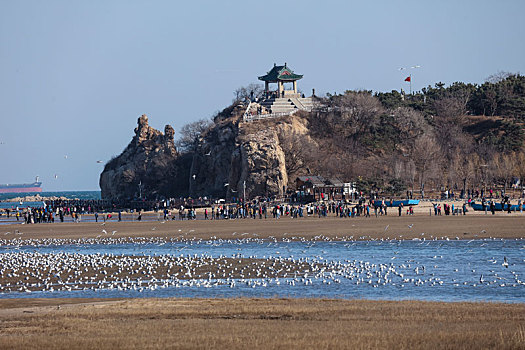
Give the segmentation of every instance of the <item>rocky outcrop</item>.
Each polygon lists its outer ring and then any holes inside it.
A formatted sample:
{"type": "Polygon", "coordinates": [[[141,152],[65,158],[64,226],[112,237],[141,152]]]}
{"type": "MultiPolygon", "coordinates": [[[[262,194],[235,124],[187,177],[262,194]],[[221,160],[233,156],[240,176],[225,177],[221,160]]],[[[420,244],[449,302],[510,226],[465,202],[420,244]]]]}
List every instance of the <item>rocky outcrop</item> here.
{"type": "Polygon", "coordinates": [[[135,135],[130,143],[122,153],[108,162],[100,176],[100,184],[102,199],[119,199],[148,198],[162,197],[173,191],[173,180],[177,175],[177,168],[176,163],[178,156],[174,143],[174,130],[170,125],[166,125],[163,133],[149,126],[147,115],[142,115],[138,120],[138,125],[135,129],[135,135]]]}
{"type": "Polygon", "coordinates": [[[239,118],[230,118],[215,124],[210,130],[203,135],[193,159],[191,173],[192,175],[190,193],[197,195],[211,194],[215,196],[232,197],[242,197],[246,192],[246,197],[283,195],[289,185],[289,174],[287,167],[286,151],[281,141],[281,134],[297,134],[306,135],[308,130],[305,124],[305,120],[299,117],[287,117],[280,120],[272,119],[259,121],[251,123],[241,123],[239,118]]]}
{"type": "Polygon", "coordinates": [[[150,127],[146,115],[140,116],[134,138],[122,153],[107,164],[100,177],[100,185],[103,199],[132,199],[140,196],[151,199],[186,196],[197,197],[212,196],[216,198],[242,197],[245,192],[247,197],[282,195],[294,179],[290,174],[290,163],[289,150],[294,146],[286,142],[286,135],[300,135],[301,142],[308,139],[307,119],[296,116],[245,123],[241,122],[244,109],[237,105],[226,109],[215,118],[215,123],[199,137],[192,153],[179,155],[175,148],[173,138],[173,128],[167,124],[164,133],[150,127]]]}

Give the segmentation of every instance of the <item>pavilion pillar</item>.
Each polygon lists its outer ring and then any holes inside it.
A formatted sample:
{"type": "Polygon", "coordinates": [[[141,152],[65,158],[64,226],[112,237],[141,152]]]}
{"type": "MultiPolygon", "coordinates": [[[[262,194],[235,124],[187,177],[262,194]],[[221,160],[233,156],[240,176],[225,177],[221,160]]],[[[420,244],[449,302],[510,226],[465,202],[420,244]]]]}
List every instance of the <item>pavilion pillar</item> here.
{"type": "Polygon", "coordinates": [[[265,82],[265,91],[268,92],[269,90],[269,84],[266,80],[265,82]]]}
{"type": "Polygon", "coordinates": [[[297,83],[295,79],[293,82],[293,86],[294,94],[297,94],[297,83]]]}
{"type": "Polygon", "coordinates": [[[278,81],[278,93],[280,98],[282,95],[282,93],[284,90],[283,82],[282,81],[278,81]]]}

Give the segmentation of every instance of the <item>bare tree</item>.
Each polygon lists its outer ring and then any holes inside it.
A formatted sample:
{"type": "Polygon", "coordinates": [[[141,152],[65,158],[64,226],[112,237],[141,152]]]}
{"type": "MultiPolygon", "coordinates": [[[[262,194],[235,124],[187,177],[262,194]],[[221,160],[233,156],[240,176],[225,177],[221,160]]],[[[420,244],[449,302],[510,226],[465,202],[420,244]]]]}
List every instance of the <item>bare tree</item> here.
{"type": "Polygon", "coordinates": [[[249,85],[237,88],[234,92],[234,96],[233,102],[234,104],[241,101],[246,100],[244,99],[260,98],[263,96],[264,90],[264,86],[261,84],[250,83],[249,85]]]}
{"type": "Polygon", "coordinates": [[[512,154],[497,154],[492,160],[491,164],[490,164],[493,171],[494,180],[497,182],[503,183],[504,187],[504,191],[505,193],[510,179],[511,179],[516,169],[516,165],[515,158],[512,154]]]}
{"type": "Polygon", "coordinates": [[[409,146],[413,145],[413,142],[424,133],[429,132],[430,127],[422,115],[422,114],[410,108],[401,107],[389,112],[391,117],[393,118],[393,122],[399,133],[398,145],[394,139],[393,142],[394,150],[396,150],[400,145],[409,146]]]}
{"type": "Polygon", "coordinates": [[[415,168],[418,174],[419,178],[419,182],[421,190],[424,188],[425,181],[428,175],[428,172],[434,170],[436,167],[438,162],[440,151],[437,143],[433,137],[428,134],[424,134],[415,140],[414,146],[411,153],[411,157],[414,162],[415,168]]]}
{"type": "Polygon", "coordinates": [[[193,152],[195,151],[198,138],[201,134],[203,132],[210,128],[212,122],[206,119],[200,119],[200,120],[184,125],[180,130],[180,135],[176,143],[177,148],[182,152],[193,152]]]}
{"type": "Polygon", "coordinates": [[[523,192],[525,177],[525,153],[522,151],[515,153],[516,170],[516,174],[519,178],[521,187],[521,191],[523,192]]]}
{"type": "Polygon", "coordinates": [[[487,82],[495,84],[499,82],[504,80],[513,75],[512,73],[503,71],[498,71],[498,72],[493,74],[486,78],[486,82],[487,82]]]}

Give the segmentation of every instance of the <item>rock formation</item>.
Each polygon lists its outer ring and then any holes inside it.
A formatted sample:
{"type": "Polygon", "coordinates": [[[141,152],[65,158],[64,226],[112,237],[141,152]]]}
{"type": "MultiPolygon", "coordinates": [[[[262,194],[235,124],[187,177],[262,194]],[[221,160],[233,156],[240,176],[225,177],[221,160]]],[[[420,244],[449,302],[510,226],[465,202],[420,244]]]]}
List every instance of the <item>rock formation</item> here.
{"type": "Polygon", "coordinates": [[[287,154],[293,146],[283,141],[283,135],[301,135],[301,142],[309,139],[306,119],[297,116],[246,123],[241,122],[244,109],[230,106],[218,115],[213,126],[203,133],[196,141],[195,152],[180,156],[175,148],[173,138],[173,128],[167,124],[164,134],[148,126],[148,118],[144,115],[139,118],[134,137],[122,154],[110,161],[106,166],[100,177],[100,184],[103,199],[130,199],[139,197],[139,184],[141,184],[141,196],[149,199],[188,196],[195,197],[212,196],[216,198],[242,197],[245,191],[247,197],[281,195],[295,178],[290,178],[287,154]]]}
{"type": "Polygon", "coordinates": [[[177,168],[175,163],[178,157],[177,151],[174,144],[174,130],[170,125],[166,125],[163,133],[149,126],[147,115],[142,115],[138,120],[138,125],[135,129],[135,135],[130,143],[122,153],[108,162],[101,174],[99,183],[101,188],[101,194],[103,199],[130,199],[142,197],[151,198],[163,196],[171,191],[177,168]]]}
{"type": "Polygon", "coordinates": [[[197,195],[211,194],[215,196],[236,197],[242,197],[245,190],[247,199],[256,196],[270,196],[282,194],[294,179],[290,179],[287,167],[286,151],[283,147],[280,136],[286,134],[300,134],[307,138],[306,121],[299,117],[288,117],[282,120],[271,119],[250,123],[242,123],[239,116],[217,122],[210,130],[203,135],[193,159],[191,172],[192,176],[190,189],[190,193],[197,195]]]}

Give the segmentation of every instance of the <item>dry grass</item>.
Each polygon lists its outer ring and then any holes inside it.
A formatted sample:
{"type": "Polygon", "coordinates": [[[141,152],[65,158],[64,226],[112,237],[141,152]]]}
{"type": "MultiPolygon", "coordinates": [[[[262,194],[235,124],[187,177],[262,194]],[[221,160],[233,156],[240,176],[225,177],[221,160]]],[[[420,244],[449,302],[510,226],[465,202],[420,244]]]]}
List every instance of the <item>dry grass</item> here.
{"type": "Polygon", "coordinates": [[[23,304],[30,301],[20,300],[15,310],[12,301],[0,301],[0,348],[26,349],[31,348],[98,348],[106,349],[123,348],[213,348],[244,349],[248,348],[365,349],[429,349],[433,348],[476,349],[488,348],[509,349],[525,349],[525,304],[445,303],[404,301],[400,302],[303,299],[136,299],[109,302],[65,305],[71,301],[62,300],[63,306],[57,310],[56,300],[49,301],[51,305],[25,308],[23,304]]]}

